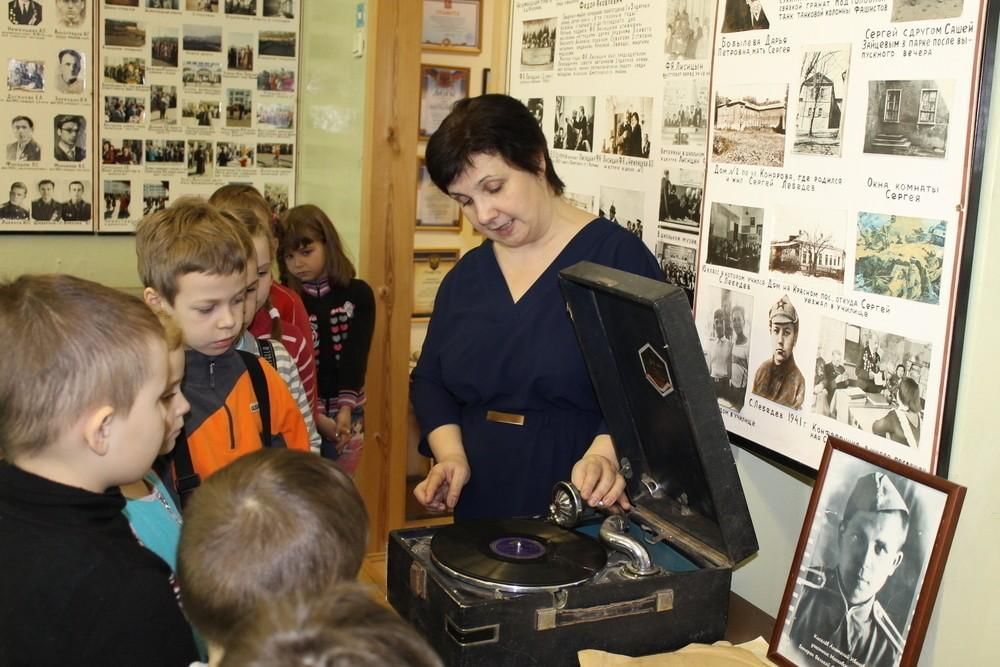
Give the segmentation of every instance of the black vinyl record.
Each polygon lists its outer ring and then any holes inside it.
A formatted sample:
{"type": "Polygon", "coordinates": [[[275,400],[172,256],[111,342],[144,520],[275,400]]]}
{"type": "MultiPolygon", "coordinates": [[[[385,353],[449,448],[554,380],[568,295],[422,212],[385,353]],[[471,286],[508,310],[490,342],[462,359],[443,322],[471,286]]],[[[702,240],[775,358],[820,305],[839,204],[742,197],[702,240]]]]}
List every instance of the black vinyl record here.
{"type": "Polygon", "coordinates": [[[438,529],[431,541],[431,554],[436,563],[450,573],[466,581],[513,591],[537,589],[548,589],[577,584],[587,580],[605,566],[607,555],[603,545],[588,536],[538,520],[524,519],[498,519],[455,524],[438,529]]]}

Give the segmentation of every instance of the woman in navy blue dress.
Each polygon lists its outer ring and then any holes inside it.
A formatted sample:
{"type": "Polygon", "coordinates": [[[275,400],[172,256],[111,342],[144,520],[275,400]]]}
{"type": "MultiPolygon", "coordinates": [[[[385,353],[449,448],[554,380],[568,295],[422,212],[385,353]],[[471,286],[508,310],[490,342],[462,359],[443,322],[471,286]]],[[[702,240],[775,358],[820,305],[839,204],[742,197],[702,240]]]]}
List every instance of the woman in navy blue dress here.
{"type": "Polygon", "coordinates": [[[467,218],[487,239],[457,262],[439,289],[424,346],[411,379],[411,399],[421,428],[423,453],[434,457],[435,464],[413,492],[418,501],[432,510],[454,509],[456,520],[545,514],[555,482],[569,478],[590,505],[628,504],[614,451],[558,285],[558,271],[583,259],[662,280],[657,261],[640,239],[616,224],[580,210],[561,196],[565,185],[555,173],[543,134],[533,116],[518,100],[502,95],[486,95],[460,101],[429,141],[426,152],[427,168],[437,187],[460,203],[467,218]]]}

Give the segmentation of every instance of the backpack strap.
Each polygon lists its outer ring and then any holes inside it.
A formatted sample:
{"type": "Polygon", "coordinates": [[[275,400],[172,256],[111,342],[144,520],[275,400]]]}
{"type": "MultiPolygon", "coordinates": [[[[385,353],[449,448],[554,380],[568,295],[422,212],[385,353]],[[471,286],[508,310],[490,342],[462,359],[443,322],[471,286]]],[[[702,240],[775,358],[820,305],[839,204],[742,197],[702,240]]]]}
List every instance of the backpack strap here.
{"type": "Polygon", "coordinates": [[[272,436],[270,416],[270,403],[267,382],[259,357],[249,352],[242,350],[236,350],[242,358],[250,376],[252,387],[257,401],[262,427],[261,437],[262,447],[272,447],[272,436]]]}
{"type": "Polygon", "coordinates": [[[176,491],[178,501],[182,509],[185,507],[192,493],[200,486],[201,478],[194,470],[185,433],[183,429],[176,438],[175,447],[171,454],[173,461],[173,486],[176,491]]]}
{"type": "Polygon", "coordinates": [[[266,359],[273,368],[277,371],[277,361],[273,343],[270,339],[257,339],[257,343],[262,357],[266,359]]]}

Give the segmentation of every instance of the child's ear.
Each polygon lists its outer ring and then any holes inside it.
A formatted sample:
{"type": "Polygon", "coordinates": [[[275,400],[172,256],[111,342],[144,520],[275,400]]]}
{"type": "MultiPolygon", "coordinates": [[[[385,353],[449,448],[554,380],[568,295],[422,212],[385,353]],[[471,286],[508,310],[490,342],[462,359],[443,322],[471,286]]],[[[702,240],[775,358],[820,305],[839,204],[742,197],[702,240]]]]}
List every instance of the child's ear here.
{"type": "Polygon", "coordinates": [[[91,451],[100,456],[104,456],[108,451],[110,444],[111,425],[115,412],[113,407],[109,405],[103,405],[93,410],[84,419],[84,439],[91,451]]]}
{"type": "Polygon", "coordinates": [[[147,287],[143,289],[142,297],[147,306],[154,311],[158,313],[162,311],[165,301],[155,289],[151,287],[147,287]]]}

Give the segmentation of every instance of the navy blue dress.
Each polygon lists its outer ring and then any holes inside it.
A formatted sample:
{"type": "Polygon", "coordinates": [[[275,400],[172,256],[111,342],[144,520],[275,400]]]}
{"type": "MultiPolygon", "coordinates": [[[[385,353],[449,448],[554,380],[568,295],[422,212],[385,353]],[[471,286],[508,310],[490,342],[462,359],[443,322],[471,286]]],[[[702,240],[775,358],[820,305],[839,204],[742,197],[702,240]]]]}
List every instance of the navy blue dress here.
{"type": "MultiPolygon", "coordinates": [[[[466,254],[446,276],[438,293],[424,346],[411,378],[411,398],[423,437],[444,424],[459,424],[472,478],[463,489],[455,513],[456,520],[491,517],[531,516],[546,513],[555,482],[569,479],[572,468],[597,435],[605,431],[601,412],[558,285],[558,271],[584,260],[662,280],[662,273],[653,255],[638,237],[606,219],[597,218],[582,228],[518,302],[513,301],[489,240],[466,254]],[[488,409],[525,415],[523,426],[486,421],[488,409]]],[[[431,455],[424,440],[421,452],[431,455]]]]}

